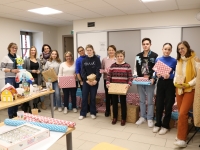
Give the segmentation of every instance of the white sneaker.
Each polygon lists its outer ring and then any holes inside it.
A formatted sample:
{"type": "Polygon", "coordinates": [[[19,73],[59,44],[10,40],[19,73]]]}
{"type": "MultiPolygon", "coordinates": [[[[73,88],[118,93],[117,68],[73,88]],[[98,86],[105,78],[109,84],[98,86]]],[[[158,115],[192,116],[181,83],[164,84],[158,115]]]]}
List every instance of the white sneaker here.
{"type": "Polygon", "coordinates": [[[184,148],[188,146],[187,145],[185,141],[181,140],[178,140],[174,142],[174,146],[175,144],[176,146],[184,148]]]}
{"type": "Polygon", "coordinates": [[[68,111],[67,107],[64,107],[64,114],[67,114],[68,112],[68,111]]]}
{"type": "Polygon", "coordinates": [[[157,133],[160,129],[160,127],[154,126],[153,131],[153,133],[157,133]]]}
{"type": "Polygon", "coordinates": [[[54,109],[54,111],[58,108],[56,107],[52,108],[54,109]]]}
{"type": "Polygon", "coordinates": [[[169,130],[165,128],[161,128],[160,132],[159,130],[159,135],[163,135],[167,133],[168,131],[169,130]]]}
{"type": "Polygon", "coordinates": [[[95,115],[91,115],[92,120],[93,119],[96,119],[96,116],[95,115]]]}
{"type": "Polygon", "coordinates": [[[83,116],[79,116],[79,118],[77,119],[81,120],[85,117],[83,116]]]}
{"type": "Polygon", "coordinates": [[[146,122],[146,119],[142,117],[138,118],[140,119],[134,124],[139,125],[143,123],[146,122]]]}
{"type": "Polygon", "coordinates": [[[76,113],[77,111],[77,109],[75,108],[73,108],[73,112],[76,113]]]}
{"type": "Polygon", "coordinates": [[[175,139],[176,141],[179,140],[177,137],[175,139]]]}
{"type": "Polygon", "coordinates": [[[148,127],[151,128],[155,125],[154,124],[153,120],[148,120],[148,127]]]}
{"type": "Polygon", "coordinates": [[[62,111],[62,107],[58,107],[58,111],[61,112],[62,111]]]}

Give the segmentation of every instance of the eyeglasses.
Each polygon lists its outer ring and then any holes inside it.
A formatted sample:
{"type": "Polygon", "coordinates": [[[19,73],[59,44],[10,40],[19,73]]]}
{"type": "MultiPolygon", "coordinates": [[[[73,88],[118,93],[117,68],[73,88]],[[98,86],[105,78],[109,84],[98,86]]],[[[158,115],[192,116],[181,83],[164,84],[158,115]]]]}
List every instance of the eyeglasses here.
{"type": "Polygon", "coordinates": [[[68,58],[72,56],[64,56],[68,58]]]}
{"type": "Polygon", "coordinates": [[[83,49],[77,52],[79,52],[79,53],[85,50],[83,50],[83,49]]]}
{"type": "Polygon", "coordinates": [[[19,48],[13,47],[10,48],[18,50],[17,49],[19,48]]]}

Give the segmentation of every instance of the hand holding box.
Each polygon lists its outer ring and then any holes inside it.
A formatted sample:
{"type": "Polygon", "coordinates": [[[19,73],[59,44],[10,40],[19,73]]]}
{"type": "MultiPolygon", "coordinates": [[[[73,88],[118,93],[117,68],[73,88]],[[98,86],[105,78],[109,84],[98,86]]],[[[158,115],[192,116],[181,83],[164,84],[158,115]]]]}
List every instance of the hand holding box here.
{"type": "Polygon", "coordinates": [[[163,76],[170,73],[172,69],[173,68],[171,68],[162,62],[158,60],[152,69],[158,74],[162,75],[163,76]]]}
{"type": "Polygon", "coordinates": [[[127,86],[128,88],[129,85],[128,84],[116,83],[110,83],[109,86],[108,93],[110,94],[125,95],[126,95],[126,94],[128,90],[127,86]]]}
{"type": "Polygon", "coordinates": [[[91,82],[95,80],[96,80],[96,75],[94,74],[89,74],[91,75],[87,76],[87,79],[91,82]]]}

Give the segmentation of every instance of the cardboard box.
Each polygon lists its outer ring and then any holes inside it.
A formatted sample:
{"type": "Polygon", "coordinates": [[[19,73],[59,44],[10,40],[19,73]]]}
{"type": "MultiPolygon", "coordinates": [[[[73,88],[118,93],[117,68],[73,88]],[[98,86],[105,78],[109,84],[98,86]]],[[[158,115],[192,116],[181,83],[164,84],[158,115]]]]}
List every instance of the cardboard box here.
{"type": "MultiPolygon", "coordinates": [[[[135,123],[139,118],[139,106],[138,106],[127,104],[127,113],[126,122],[133,123],[135,123]]],[[[121,106],[119,102],[118,107],[118,118],[116,119],[121,120],[121,106]]],[[[111,119],[113,119],[113,110],[111,105],[111,119]]]]}
{"type": "Polygon", "coordinates": [[[24,124],[13,129],[0,134],[0,150],[22,150],[34,144],[43,140],[44,139],[48,138],[50,135],[50,133],[48,129],[40,127],[33,125],[26,123],[28,124],[24,124]]]}
{"type": "Polygon", "coordinates": [[[110,83],[110,85],[108,91],[109,94],[123,95],[127,95],[126,94],[128,90],[127,85],[128,87],[128,84],[114,83],[110,83]]]}

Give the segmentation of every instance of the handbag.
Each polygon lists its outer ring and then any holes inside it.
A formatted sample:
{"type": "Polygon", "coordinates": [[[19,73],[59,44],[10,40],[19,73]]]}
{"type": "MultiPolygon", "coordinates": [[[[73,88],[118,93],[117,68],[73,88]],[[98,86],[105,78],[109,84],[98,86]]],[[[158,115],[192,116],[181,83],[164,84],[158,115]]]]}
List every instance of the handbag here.
{"type": "Polygon", "coordinates": [[[51,82],[53,82],[57,81],[58,78],[56,73],[54,69],[52,68],[51,68],[47,70],[42,72],[43,77],[46,83],[47,82],[48,82],[49,77],[51,80],[51,82]]]}

